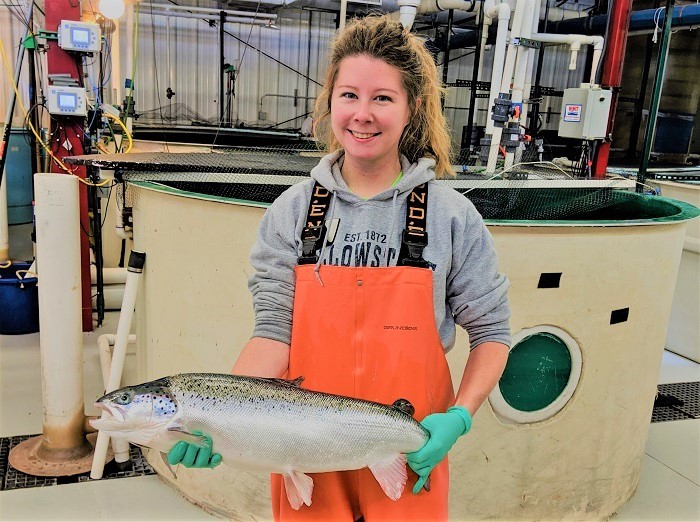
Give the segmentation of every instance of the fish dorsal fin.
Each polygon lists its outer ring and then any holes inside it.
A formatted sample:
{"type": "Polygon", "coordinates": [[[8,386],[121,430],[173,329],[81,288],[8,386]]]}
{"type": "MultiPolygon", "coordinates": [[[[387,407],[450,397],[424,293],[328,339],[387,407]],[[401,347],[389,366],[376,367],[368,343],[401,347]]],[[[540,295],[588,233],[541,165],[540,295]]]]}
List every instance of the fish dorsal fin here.
{"type": "Polygon", "coordinates": [[[400,398],[395,401],[392,405],[392,409],[393,408],[407,415],[412,417],[415,412],[414,406],[406,399],[400,398]]]}
{"type": "Polygon", "coordinates": [[[313,479],[297,470],[293,470],[288,473],[283,474],[284,483],[289,503],[294,510],[298,510],[304,504],[310,507],[313,488],[313,479]]]}
{"type": "Polygon", "coordinates": [[[260,380],[265,381],[279,385],[284,386],[298,388],[304,380],[304,377],[300,376],[292,380],[283,379],[279,378],[259,378],[260,380]]]}
{"type": "Polygon", "coordinates": [[[401,497],[407,480],[406,460],[404,454],[396,454],[383,461],[368,466],[384,492],[389,498],[395,501],[401,497]]]}

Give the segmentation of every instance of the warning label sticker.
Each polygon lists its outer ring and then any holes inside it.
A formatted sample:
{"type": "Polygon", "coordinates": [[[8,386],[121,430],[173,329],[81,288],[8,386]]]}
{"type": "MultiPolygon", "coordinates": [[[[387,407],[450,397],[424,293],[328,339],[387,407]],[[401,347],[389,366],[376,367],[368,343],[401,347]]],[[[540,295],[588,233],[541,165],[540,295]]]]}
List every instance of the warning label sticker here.
{"type": "Polygon", "coordinates": [[[582,109],[583,105],[581,104],[566,104],[564,110],[564,114],[563,121],[568,122],[580,122],[581,120],[582,109]]]}

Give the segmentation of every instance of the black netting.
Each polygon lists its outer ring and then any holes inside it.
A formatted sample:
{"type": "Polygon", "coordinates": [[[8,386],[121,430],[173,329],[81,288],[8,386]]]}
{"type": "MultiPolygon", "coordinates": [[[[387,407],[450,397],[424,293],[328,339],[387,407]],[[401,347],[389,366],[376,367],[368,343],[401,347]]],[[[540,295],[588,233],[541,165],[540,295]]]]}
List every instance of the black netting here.
{"type": "MultiPolygon", "coordinates": [[[[313,141],[270,148],[256,147],[237,147],[201,153],[146,153],[80,156],[69,159],[71,163],[116,170],[116,178],[127,185],[137,182],[155,183],[165,188],[211,197],[269,204],[292,184],[308,179],[309,173],[318,162],[321,155],[313,141]]],[[[623,179],[596,180],[576,178],[571,173],[571,165],[542,162],[532,155],[535,150],[527,147],[515,165],[501,166],[496,175],[488,176],[471,155],[462,155],[470,164],[456,164],[457,179],[441,180],[469,198],[486,219],[521,220],[577,220],[642,219],[654,216],[640,214],[640,209],[635,207],[635,196],[619,188],[632,188],[633,182],[623,179]]],[[[133,206],[133,191],[126,190],[125,207],[133,206]]],[[[649,213],[653,206],[646,205],[643,211],[649,213]]]]}

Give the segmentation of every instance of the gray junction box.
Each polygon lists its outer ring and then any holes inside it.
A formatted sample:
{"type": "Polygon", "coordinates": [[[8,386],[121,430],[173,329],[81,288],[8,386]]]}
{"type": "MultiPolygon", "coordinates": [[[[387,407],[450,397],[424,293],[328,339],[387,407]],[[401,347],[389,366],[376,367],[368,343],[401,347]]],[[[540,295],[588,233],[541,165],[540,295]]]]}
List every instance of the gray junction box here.
{"type": "Polygon", "coordinates": [[[612,90],[603,89],[598,85],[584,83],[578,88],[571,88],[564,90],[558,133],[560,137],[589,140],[605,139],[611,103],[612,90]]]}

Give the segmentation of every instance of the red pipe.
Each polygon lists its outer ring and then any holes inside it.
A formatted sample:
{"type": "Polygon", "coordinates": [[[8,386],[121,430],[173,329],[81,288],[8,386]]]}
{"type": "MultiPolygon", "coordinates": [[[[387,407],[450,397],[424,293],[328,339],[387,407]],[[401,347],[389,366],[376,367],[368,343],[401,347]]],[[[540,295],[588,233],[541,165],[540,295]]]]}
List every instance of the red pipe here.
{"type": "MultiPolygon", "coordinates": [[[[603,70],[601,80],[601,86],[612,88],[612,96],[607,131],[608,137],[612,134],[617,107],[619,89],[622,79],[623,67],[632,9],[632,0],[613,0],[612,9],[610,13],[609,34],[607,35],[606,50],[603,60],[603,70]]],[[[592,173],[595,178],[604,178],[607,169],[611,144],[611,139],[601,143],[596,152],[592,167],[592,173]]]]}
{"type": "MultiPolygon", "coordinates": [[[[49,146],[56,157],[60,158],[84,154],[82,138],[84,123],[84,118],[54,116],[51,121],[49,146]],[[63,146],[67,141],[71,150],[63,146]]],[[[81,233],[81,240],[82,330],[86,332],[93,330],[90,267],[90,244],[86,233],[81,233]]],[[[55,40],[50,40],[47,52],[47,69],[49,74],[67,73],[82,83],[82,64],[72,55],[60,48],[55,40]]],[[[45,0],[45,31],[57,31],[61,20],[81,20],[80,2],[72,3],[68,0],[45,0]]],[[[83,231],[90,231],[88,211],[87,186],[80,182],[80,220],[83,231]]],[[[86,168],[82,165],[73,172],[82,179],[86,178],[86,168]]],[[[56,163],[51,161],[51,172],[65,173],[56,163]]]]}

